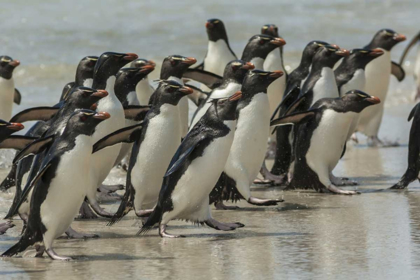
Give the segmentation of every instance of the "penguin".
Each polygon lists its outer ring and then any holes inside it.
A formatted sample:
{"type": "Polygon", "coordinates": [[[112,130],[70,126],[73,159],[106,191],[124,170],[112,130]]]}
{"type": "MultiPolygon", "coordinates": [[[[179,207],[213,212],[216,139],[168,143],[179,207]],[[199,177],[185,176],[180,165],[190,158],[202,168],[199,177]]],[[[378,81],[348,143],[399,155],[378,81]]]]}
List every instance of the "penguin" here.
{"type": "Polygon", "coordinates": [[[368,64],[365,71],[366,80],[365,91],[380,98],[382,102],[380,105],[369,108],[361,113],[359,122],[356,130],[364,134],[369,138],[367,143],[369,147],[381,146],[394,146],[398,143],[385,143],[378,138],[378,133],[382,119],[383,111],[391,73],[397,77],[400,82],[404,77],[404,72],[398,64],[391,62],[391,51],[394,46],[402,41],[407,40],[405,36],[389,29],[382,29],[376,33],[372,40],[365,48],[369,49],[380,48],[385,54],[368,64]]]}
{"type": "Polygon", "coordinates": [[[93,141],[93,134],[98,124],[111,117],[107,112],[96,113],[90,110],[77,110],[70,118],[62,135],[44,145],[37,143],[32,144],[15,157],[16,161],[28,154],[39,152],[46,145],[51,145],[48,155],[44,159],[40,169],[31,184],[34,189],[31,201],[31,208],[27,226],[20,240],[8,250],[2,254],[2,257],[10,257],[25,250],[29,246],[42,241],[44,246],[37,246],[37,256],[42,256],[45,251],[52,260],[70,260],[71,258],[57,255],[52,247],[53,241],[68,229],[83,202],[86,192],[86,179],[89,175],[91,162],[91,156],[93,141]]]}
{"type": "MultiPolygon", "coordinates": [[[[284,99],[282,103],[283,108],[279,109],[279,117],[284,116],[286,111],[297,99],[300,93],[300,90],[308,76],[311,68],[313,58],[319,49],[319,48],[330,44],[326,42],[318,40],[315,40],[308,43],[303,50],[300,65],[288,75],[284,99]]],[[[292,126],[278,126],[275,131],[276,135],[276,151],[273,166],[270,173],[265,167],[261,172],[264,178],[277,183],[280,184],[287,182],[287,174],[290,165],[292,152],[292,126]]]]}
{"type": "Polygon", "coordinates": [[[226,30],[223,22],[219,19],[208,19],[205,25],[208,37],[208,48],[203,62],[196,68],[202,70],[213,73],[222,77],[226,64],[233,60],[237,60],[237,57],[230,47],[226,30]]]}
{"type": "MultiPolygon", "coordinates": [[[[291,168],[289,176],[289,184],[287,188],[291,189],[298,188],[311,188],[317,191],[328,191],[337,194],[343,194],[348,195],[357,194],[357,192],[344,190],[336,187],[330,179],[333,170],[340,158],[347,139],[347,134],[355,114],[357,114],[367,107],[380,103],[380,99],[358,90],[352,90],[341,97],[333,98],[324,98],[319,100],[310,108],[310,112],[314,112],[314,115],[304,122],[299,123],[295,136],[295,146],[294,150],[295,156],[294,166],[291,168]]],[[[276,120],[273,120],[270,125],[276,125],[276,120]]]]}
{"type": "Polygon", "coordinates": [[[279,37],[275,37],[268,35],[261,34],[251,37],[246,46],[244,50],[242,55],[241,60],[248,62],[254,63],[256,69],[264,70],[264,64],[265,60],[270,53],[276,49],[286,44],[285,40],[279,37]]]}
{"type": "Polygon", "coordinates": [[[230,200],[235,201],[241,199],[245,199],[248,203],[261,206],[266,205],[276,205],[282,199],[261,199],[251,196],[250,188],[260,169],[261,165],[265,158],[266,148],[270,122],[269,101],[267,94],[267,89],[271,84],[282,76],[285,72],[279,71],[270,72],[259,70],[251,70],[245,77],[241,88],[242,97],[239,101],[236,109],[237,121],[233,143],[224,170],[210,196],[210,203],[226,200],[230,200]]]}
{"type": "Polygon", "coordinates": [[[78,65],[76,70],[75,81],[73,82],[68,82],[63,89],[62,94],[60,98],[60,102],[61,101],[65,99],[67,94],[71,92],[72,89],[78,86],[92,87],[93,78],[93,74],[94,68],[99,57],[95,56],[87,56],[83,58],[82,58],[78,65]]]}
{"type": "MultiPolygon", "coordinates": [[[[160,188],[162,184],[166,169],[181,142],[180,128],[181,124],[179,119],[177,106],[181,98],[193,92],[191,88],[183,86],[175,81],[167,80],[161,82],[155,93],[158,99],[155,102],[142,123],[142,130],[135,140],[130,158],[131,158],[127,174],[126,183],[126,192],[112,223],[120,219],[134,208],[136,215],[140,217],[151,213],[158,200],[160,188]]],[[[118,132],[111,134],[118,139],[123,139],[118,132]]],[[[120,133],[126,133],[126,127],[120,133]]],[[[110,138],[106,141],[113,141],[110,138]]],[[[98,150],[94,146],[94,151],[98,150]]]]}
{"type": "MultiPolygon", "coordinates": [[[[148,75],[145,75],[143,79],[138,83],[137,83],[135,91],[139,105],[148,105],[149,103],[150,98],[154,91],[154,88],[150,85],[148,77],[148,75]]],[[[138,59],[137,59],[131,63],[130,67],[136,68],[140,68],[146,65],[149,65],[154,67],[154,69],[156,65],[154,61],[141,58],[140,58],[138,59]]],[[[152,69],[151,72],[153,71],[152,69]]]]}
{"type": "Polygon", "coordinates": [[[419,129],[420,113],[420,103],[417,103],[409,114],[408,121],[412,121],[410,132],[409,142],[408,157],[408,166],[406,171],[399,181],[390,188],[393,189],[403,189],[407,188],[410,183],[419,178],[420,164],[419,158],[420,152],[419,154],[420,149],[418,140],[420,133],[419,129]]]}
{"type": "MultiPolygon", "coordinates": [[[[414,66],[414,70],[413,74],[416,85],[416,91],[415,95],[414,100],[417,101],[420,99],[420,44],[417,52],[417,56],[416,61],[414,66]]],[[[405,49],[401,57],[399,64],[402,66],[407,55],[411,48],[415,45],[420,41],[420,31],[410,42],[405,49]]]]}
{"type": "Polygon", "coordinates": [[[164,178],[157,205],[139,232],[139,234],[143,234],[152,228],[155,224],[159,224],[159,233],[161,237],[182,237],[166,233],[167,224],[174,219],[181,219],[197,223],[203,223],[217,230],[232,230],[245,225],[238,223],[221,223],[212,218],[209,202],[209,195],[223,170],[233,141],[236,122],[236,108],[238,101],[241,97],[241,92],[237,92],[229,98],[211,99],[212,105],[206,113],[188,134],[179,147],[172,159],[164,178]]]}
{"type": "MultiPolygon", "coordinates": [[[[211,91],[207,99],[208,100],[224,97],[228,97],[232,95],[241,89],[243,80],[248,71],[254,69],[255,67],[252,63],[241,60],[234,60],[225,65],[225,70],[223,75],[223,79],[219,87],[211,91]]],[[[195,125],[207,111],[212,104],[211,102],[202,102],[202,106],[198,107],[192,118],[190,126],[190,131],[195,125]]]]}
{"type": "Polygon", "coordinates": [[[13,74],[14,69],[20,65],[20,61],[14,60],[8,56],[0,56],[0,119],[6,120],[10,120],[12,113],[13,102],[20,104],[21,100],[21,96],[19,91],[15,87],[14,83],[13,74]]]}

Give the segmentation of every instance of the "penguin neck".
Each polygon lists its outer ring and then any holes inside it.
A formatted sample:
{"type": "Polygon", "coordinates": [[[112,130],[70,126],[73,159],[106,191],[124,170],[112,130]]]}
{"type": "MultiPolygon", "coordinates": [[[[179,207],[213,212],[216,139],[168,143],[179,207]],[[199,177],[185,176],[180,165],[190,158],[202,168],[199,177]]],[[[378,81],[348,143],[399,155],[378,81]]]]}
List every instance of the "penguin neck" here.
{"type": "Polygon", "coordinates": [[[106,103],[111,101],[112,100],[119,101],[115,94],[115,92],[114,90],[116,77],[114,76],[109,76],[105,83],[100,84],[98,85],[102,87],[99,87],[95,85],[95,79],[92,86],[93,88],[98,89],[105,89],[108,93],[108,95],[106,97],[102,98],[98,101],[98,105],[100,105],[102,103],[106,103]]]}
{"type": "Polygon", "coordinates": [[[77,71],[75,79],[75,84],[78,86],[85,86],[90,87],[92,85],[93,77],[93,73],[89,73],[81,72],[77,71]],[[87,84],[85,83],[90,83],[90,86],[87,84]]]}
{"type": "Polygon", "coordinates": [[[307,55],[303,54],[301,60],[300,64],[299,65],[295,70],[296,72],[296,70],[302,73],[303,74],[301,75],[306,77],[309,73],[311,69],[312,63],[312,56],[307,55]]]}
{"type": "Polygon", "coordinates": [[[115,94],[118,99],[123,105],[126,103],[127,103],[127,97],[130,92],[135,92],[135,88],[136,84],[131,83],[122,81],[122,82],[115,83],[114,90],[115,94]]]}
{"type": "Polygon", "coordinates": [[[135,89],[138,101],[139,101],[140,105],[147,105],[149,101],[149,99],[153,92],[149,83],[148,77],[144,77],[139,83],[138,82],[135,89]]]}
{"type": "MultiPolygon", "coordinates": [[[[255,69],[258,69],[263,70],[264,66],[264,64],[265,58],[258,57],[254,57],[250,59],[249,62],[253,63],[255,67],[255,69]]],[[[249,60],[243,59],[244,61],[248,61],[249,60]]]]}
{"type": "Polygon", "coordinates": [[[268,54],[264,62],[263,63],[263,70],[267,71],[271,71],[280,70],[284,72],[284,68],[282,52],[282,48],[276,48],[268,54]]]}
{"type": "Polygon", "coordinates": [[[350,61],[344,60],[337,68],[334,72],[334,73],[336,77],[352,77],[357,70],[360,69],[364,70],[365,66],[366,65],[356,65],[354,62],[350,61]]]}

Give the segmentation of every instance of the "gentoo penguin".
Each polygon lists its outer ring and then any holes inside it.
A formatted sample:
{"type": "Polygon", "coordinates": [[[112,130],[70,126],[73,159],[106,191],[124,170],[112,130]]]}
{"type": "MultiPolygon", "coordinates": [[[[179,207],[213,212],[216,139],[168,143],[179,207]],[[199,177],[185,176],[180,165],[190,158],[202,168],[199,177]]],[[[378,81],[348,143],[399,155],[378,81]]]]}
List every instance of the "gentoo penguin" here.
{"type": "MultiPolygon", "coordinates": [[[[116,75],[121,68],[128,63],[138,58],[137,54],[131,53],[124,53],[106,52],[101,55],[95,66],[92,87],[96,89],[105,89],[109,94],[98,102],[97,110],[108,112],[111,116],[107,122],[99,124],[95,130],[93,137],[94,142],[98,141],[107,135],[125,126],[125,118],[123,106],[115,94],[114,89],[116,75]]],[[[89,173],[87,196],[90,205],[99,216],[112,217],[112,215],[101,208],[98,203],[96,197],[97,188],[102,184],[112,168],[119,154],[121,148],[121,144],[119,144],[102,150],[94,154],[92,160],[91,169],[89,173]]]]}
{"type": "Polygon", "coordinates": [[[369,49],[380,48],[385,54],[373,61],[366,66],[365,74],[366,78],[365,91],[380,98],[382,102],[380,105],[369,108],[365,110],[361,113],[359,122],[356,130],[364,134],[368,137],[368,146],[382,146],[397,145],[397,143],[383,143],[378,137],[378,133],[382,119],[384,109],[384,105],[388,89],[391,72],[401,81],[404,77],[404,72],[398,64],[391,62],[391,51],[394,46],[400,42],[406,40],[406,36],[396,33],[395,31],[388,29],[382,29],[376,33],[372,40],[365,48],[369,49]]]}
{"type": "MultiPolygon", "coordinates": [[[[353,90],[338,98],[324,98],[317,101],[310,109],[314,114],[307,122],[299,124],[295,135],[295,149],[294,147],[295,158],[294,165],[289,176],[290,183],[288,188],[310,188],[320,191],[329,191],[338,194],[356,194],[356,191],[348,191],[337,188],[330,179],[333,170],[340,158],[347,139],[347,134],[355,114],[359,113],[364,109],[369,106],[380,103],[380,100],[361,91],[353,90]]],[[[276,121],[272,121],[272,125],[276,125],[276,121]]]]}
{"type": "Polygon", "coordinates": [[[212,218],[209,202],[209,195],[223,170],[233,141],[236,122],[236,108],[238,101],[241,97],[241,93],[237,92],[232,97],[211,100],[212,105],[206,113],[188,134],[179,147],[168,168],[164,178],[157,205],[139,232],[144,233],[152,228],[155,224],[159,224],[159,233],[161,237],[180,237],[166,233],[166,227],[170,220],[181,219],[197,223],[203,223],[218,230],[233,230],[244,225],[239,223],[231,223],[227,224],[221,223],[212,218]]]}
{"type": "MultiPolygon", "coordinates": [[[[311,67],[313,58],[319,48],[330,44],[322,41],[316,40],[308,43],[304,48],[299,66],[288,75],[283,104],[284,109],[280,109],[279,114],[283,116],[288,108],[297,99],[304,82],[308,77],[311,67]],[[294,95],[289,93],[295,92],[297,93],[294,95]]],[[[276,152],[273,166],[270,172],[275,175],[280,175],[284,179],[282,180],[278,178],[273,178],[268,170],[262,173],[265,179],[278,180],[278,183],[287,181],[287,173],[290,165],[292,149],[291,136],[292,126],[280,126],[276,128],[276,152]]]]}
{"type": "MultiPolygon", "coordinates": [[[[420,99],[420,44],[419,44],[416,61],[414,67],[413,75],[416,83],[416,92],[414,100],[417,101],[420,99]]],[[[420,31],[410,42],[405,49],[401,57],[399,65],[403,66],[404,60],[410,49],[420,41],[420,31]]]]}
{"type": "Polygon", "coordinates": [[[73,82],[69,82],[63,89],[62,94],[60,98],[60,102],[61,101],[65,99],[67,94],[70,93],[71,89],[72,89],[79,86],[91,87],[92,85],[94,68],[99,57],[95,56],[87,56],[83,58],[82,59],[79,63],[76,70],[75,81],[73,82]]]}
{"type": "MultiPolygon", "coordinates": [[[[223,75],[223,79],[219,87],[213,89],[209,95],[208,100],[219,98],[232,96],[233,94],[241,89],[243,80],[248,71],[255,68],[252,63],[241,60],[234,60],[225,65],[225,70],[223,75]]],[[[211,102],[203,102],[202,106],[198,107],[192,118],[190,126],[190,131],[194,126],[207,111],[212,104],[211,102]]]]}
{"type": "Polygon", "coordinates": [[[237,60],[237,57],[230,47],[226,30],[223,22],[219,19],[209,19],[205,25],[207,31],[208,39],[208,47],[206,55],[203,62],[196,68],[222,76],[223,75],[226,64],[233,60],[237,60]]]}
{"type": "Polygon", "coordinates": [[[420,164],[420,157],[419,159],[420,151],[419,139],[420,133],[419,125],[420,121],[420,103],[418,103],[412,110],[409,115],[408,120],[409,121],[413,120],[412,125],[410,131],[409,145],[408,154],[408,167],[405,173],[401,178],[398,183],[392,186],[391,189],[403,189],[407,188],[410,183],[419,178],[420,164]]]}
{"type": "Polygon", "coordinates": [[[13,76],[13,72],[16,67],[20,65],[20,63],[18,60],[14,60],[8,56],[0,56],[0,119],[10,120],[12,113],[13,102],[20,104],[21,98],[19,91],[15,88],[13,76]]]}
{"type": "Polygon", "coordinates": [[[242,84],[242,97],[239,101],[236,109],[237,121],[233,143],[224,170],[210,196],[210,203],[217,202],[224,200],[234,200],[245,199],[248,203],[256,205],[275,205],[283,200],[277,199],[260,199],[251,196],[250,187],[253,181],[257,176],[265,157],[270,123],[269,100],[267,93],[267,88],[273,82],[284,74],[282,71],[269,72],[260,70],[251,70],[245,77],[242,84]]]}
{"type": "MultiPolygon", "coordinates": [[[[34,189],[31,201],[31,207],[27,226],[19,242],[3,253],[1,257],[9,257],[25,250],[29,246],[42,241],[44,245],[37,248],[37,256],[42,256],[45,250],[52,260],[70,260],[71,258],[57,255],[52,248],[53,241],[67,230],[77,213],[85,197],[86,191],[86,179],[89,175],[93,140],[92,136],[97,125],[111,116],[107,112],[96,113],[90,110],[77,110],[70,118],[63,133],[53,141],[48,154],[44,159],[41,167],[31,184],[34,189]]],[[[17,155],[17,159],[41,149],[35,142],[17,155]]]]}
{"type": "MultiPolygon", "coordinates": [[[[183,86],[175,81],[167,80],[162,82],[156,91],[157,99],[148,113],[142,124],[142,130],[135,140],[130,158],[131,158],[127,174],[126,185],[126,192],[122,202],[113,220],[115,221],[121,218],[134,208],[135,212],[137,216],[143,216],[148,213],[150,214],[158,200],[159,192],[162,185],[163,177],[170,162],[181,142],[180,128],[181,124],[179,119],[177,106],[181,98],[193,92],[191,88],[183,86]]],[[[113,133],[113,137],[121,137],[117,133],[113,133]]],[[[122,129],[121,133],[126,133],[126,129],[122,129]]]]}
{"type": "MultiPolygon", "coordinates": [[[[154,91],[154,88],[150,85],[149,81],[148,76],[147,74],[136,86],[136,90],[137,100],[139,101],[139,105],[148,105],[151,96],[154,91]]],[[[138,68],[142,68],[143,66],[148,65],[155,67],[156,65],[154,61],[140,58],[131,63],[130,67],[138,68]]]]}

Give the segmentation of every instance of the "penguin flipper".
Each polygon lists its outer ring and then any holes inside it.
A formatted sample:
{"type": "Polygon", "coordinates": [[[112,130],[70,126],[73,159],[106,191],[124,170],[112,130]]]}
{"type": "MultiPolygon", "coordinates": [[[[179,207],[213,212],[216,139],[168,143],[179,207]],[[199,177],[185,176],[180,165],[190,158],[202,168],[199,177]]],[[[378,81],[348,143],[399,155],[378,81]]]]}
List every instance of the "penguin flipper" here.
{"type": "Polygon", "coordinates": [[[124,109],[125,118],[131,120],[138,121],[142,121],[151,107],[150,106],[132,105],[128,105],[130,106],[126,106],[124,109]]]}
{"type": "Polygon", "coordinates": [[[2,142],[0,144],[0,149],[12,149],[21,150],[34,141],[38,139],[37,137],[33,137],[20,135],[14,135],[9,137],[2,142]]]}
{"type": "Polygon", "coordinates": [[[60,99],[60,101],[66,100],[68,97],[71,90],[75,85],[75,82],[70,82],[66,84],[63,89],[62,92],[60,99]]]}
{"type": "Polygon", "coordinates": [[[192,85],[188,84],[186,85],[191,88],[193,91],[193,93],[187,95],[190,100],[198,107],[207,100],[210,94],[209,92],[202,91],[202,90],[192,85]]]}
{"type": "Polygon", "coordinates": [[[127,143],[131,143],[139,139],[143,125],[143,123],[140,123],[135,125],[123,128],[116,131],[104,137],[97,142],[93,145],[92,153],[94,153],[102,149],[122,142],[127,143]]]}
{"type": "Polygon", "coordinates": [[[403,53],[399,62],[400,66],[401,64],[402,66],[405,59],[405,58],[411,48],[419,41],[420,41],[420,31],[410,42],[405,49],[403,53]]]}
{"type": "Polygon", "coordinates": [[[43,151],[54,141],[55,135],[51,135],[51,136],[46,137],[33,141],[18,153],[13,160],[13,164],[16,164],[17,162],[30,155],[34,155],[39,153],[43,151]]]}
{"type": "Polygon", "coordinates": [[[274,119],[278,112],[280,112],[280,116],[286,115],[285,114],[285,110],[291,106],[297,99],[300,93],[300,87],[297,85],[295,85],[285,96],[276,109],[273,113],[270,120],[271,121],[274,119]]]}
{"type": "Polygon", "coordinates": [[[20,112],[11,118],[10,122],[18,122],[20,123],[30,121],[45,121],[49,120],[57,113],[60,108],[54,107],[43,106],[39,107],[35,107],[24,110],[20,112]]]}
{"type": "Polygon", "coordinates": [[[417,110],[418,112],[420,108],[420,103],[419,103],[415,105],[413,109],[412,109],[410,113],[407,121],[411,121],[411,119],[417,114],[417,110]]]}
{"type": "Polygon", "coordinates": [[[405,77],[405,72],[401,65],[393,61],[391,61],[391,74],[395,76],[398,80],[400,83],[405,77]]]}
{"type": "Polygon", "coordinates": [[[15,104],[20,105],[21,101],[21,97],[22,99],[20,91],[16,88],[15,87],[14,96],[14,100],[13,100],[15,104]]]}
{"type": "Polygon", "coordinates": [[[183,76],[183,78],[188,78],[196,81],[201,83],[205,85],[211,89],[213,89],[217,87],[222,83],[223,77],[207,71],[196,69],[187,69],[183,76]]]}
{"type": "Polygon", "coordinates": [[[287,125],[300,123],[304,121],[307,121],[314,116],[316,111],[314,110],[310,110],[312,111],[300,112],[291,114],[277,119],[273,121],[271,121],[270,126],[274,126],[287,125]]]}

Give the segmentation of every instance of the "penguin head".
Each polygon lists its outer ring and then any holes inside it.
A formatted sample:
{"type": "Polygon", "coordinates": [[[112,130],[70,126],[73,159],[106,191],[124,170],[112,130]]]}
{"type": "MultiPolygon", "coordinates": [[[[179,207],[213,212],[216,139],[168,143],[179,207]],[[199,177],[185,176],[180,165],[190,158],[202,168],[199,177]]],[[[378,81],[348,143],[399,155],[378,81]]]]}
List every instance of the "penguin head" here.
{"type": "Polygon", "coordinates": [[[223,76],[225,80],[232,80],[238,82],[236,83],[241,83],[243,80],[246,74],[250,70],[254,69],[255,67],[253,63],[242,61],[244,60],[233,60],[228,63],[225,68],[223,76]]]}
{"type": "Polygon", "coordinates": [[[16,132],[23,129],[25,127],[20,123],[11,123],[0,119],[0,141],[2,141],[6,139],[8,137],[15,132],[16,132]]]}
{"type": "Polygon", "coordinates": [[[269,35],[272,36],[276,37],[280,37],[278,33],[278,27],[274,24],[265,24],[261,29],[261,34],[269,35]]]}
{"type": "Polygon", "coordinates": [[[122,69],[117,73],[114,88],[115,93],[118,98],[123,104],[123,106],[128,105],[123,103],[127,103],[127,96],[130,92],[134,92],[137,84],[151,72],[154,70],[154,65],[146,64],[141,67],[135,68],[131,67],[122,69]]]}
{"type": "MultiPolygon", "coordinates": [[[[131,63],[130,67],[138,68],[142,68],[144,66],[148,65],[150,66],[148,67],[153,66],[153,70],[151,70],[148,74],[153,71],[156,66],[156,63],[154,61],[141,58],[140,58],[138,59],[137,59],[131,63]]],[[[143,70],[145,70],[144,68],[143,70]]]]}
{"type": "Polygon", "coordinates": [[[80,86],[73,89],[66,97],[65,102],[67,106],[70,105],[76,108],[87,109],[95,110],[97,105],[96,104],[100,99],[107,96],[108,92],[105,90],[97,90],[92,88],[80,86]]]}
{"type": "Polygon", "coordinates": [[[267,93],[267,87],[274,81],[284,75],[284,72],[280,71],[272,71],[272,72],[255,69],[256,70],[249,71],[248,75],[246,75],[242,83],[242,88],[243,96],[256,94],[263,92],[267,93]]]}
{"type": "Polygon", "coordinates": [[[358,90],[352,90],[348,92],[341,98],[344,102],[344,111],[360,112],[365,108],[372,105],[378,104],[381,102],[379,98],[374,96],[372,96],[362,91],[358,90]]]}
{"type": "Polygon", "coordinates": [[[193,93],[193,91],[190,87],[184,86],[177,82],[172,80],[161,80],[158,89],[157,88],[159,99],[158,103],[161,104],[170,104],[176,106],[182,97],[183,97],[189,94],[193,93]]]}
{"type": "Polygon", "coordinates": [[[325,47],[323,46],[329,45],[329,43],[322,41],[318,40],[314,40],[314,41],[309,42],[305,47],[302,54],[302,62],[308,64],[312,63],[312,60],[315,54],[316,54],[320,47],[325,47]]]}
{"type": "Polygon", "coordinates": [[[276,48],[280,47],[286,44],[285,40],[279,37],[274,37],[269,35],[262,34],[258,35],[254,35],[248,42],[243,52],[242,60],[246,61],[250,61],[255,58],[260,58],[265,59],[270,52],[276,48]]]}
{"type": "Polygon", "coordinates": [[[371,61],[376,58],[384,54],[384,53],[381,49],[377,48],[378,49],[355,49],[351,50],[349,56],[344,58],[343,63],[349,64],[350,67],[350,65],[356,69],[365,69],[366,65],[371,61]]]}
{"type": "Polygon", "coordinates": [[[317,52],[313,58],[312,62],[314,66],[323,67],[328,67],[333,68],[336,63],[343,57],[345,57],[349,55],[349,51],[345,49],[341,49],[336,45],[326,45],[321,47],[320,47],[317,52]]]}
{"type": "Polygon", "coordinates": [[[160,78],[164,80],[165,80],[171,77],[176,77],[180,79],[181,79],[184,73],[189,67],[197,62],[196,58],[190,57],[186,57],[178,55],[170,55],[164,59],[162,64],[160,78]]]}
{"type": "Polygon", "coordinates": [[[374,36],[372,40],[367,47],[368,48],[381,48],[385,50],[390,51],[398,43],[406,40],[406,36],[399,34],[394,31],[390,29],[382,29],[377,32],[374,36]]]}
{"type": "MultiPolygon", "coordinates": [[[[93,77],[94,69],[97,62],[99,58],[96,56],[85,56],[79,63],[76,72],[76,81],[80,81],[81,82],[87,79],[92,79],[93,77]]],[[[81,83],[76,83],[79,84],[81,83]]]]}
{"type": "Polygon", "coordinates": [[[92,135],[94,132],[97,125],[106,119],[110,118],[110,114],[106,112],[98,112],[86,109],[78,109],[71,115],[67,123],[64,133],[69,133],[79,135],[79,134],[92,135]]]}
{"type": "Polygon", "coordinates": [[[213,118],[224,121],[236,120],[237,116],[236,113],[236,109],[238,102],[242,97],[242,91],[238,91],[229,97],[220,98],[216,99],[210,99],[212,100],[208,101],[212,103],[211,109],[208,110],[208,114],[213,118]]]}
{"type": "Polygon", "coordinates": [[[228,39],[226,30],[223,22],[219,19],[208,19],[205,25],[208,36],[208,40],[214,42],[216,42],[221,39],[226,41],[228,43],[228,39]]]}
{"type": "Polygon", "coordinates": [[[0,56],[0,77],[4,78],[5,79],[11,79],[12,77],[13,71],[16,67],[20,65],[20,62],[17,60],[13,60],[11,57],[7,56],[0,56]]]}
{"type": "Polygon", "coordinates": [[[137,54],[131,53],[123,53],[109,52],[105,52],[98,59],[94,68],[94,82],[98,83],[98,78],[100,81],[99,83],[107,82],[106,81],[110,76],[115,76],[120,69],[128,63],[138,58],[137,54]]]}

